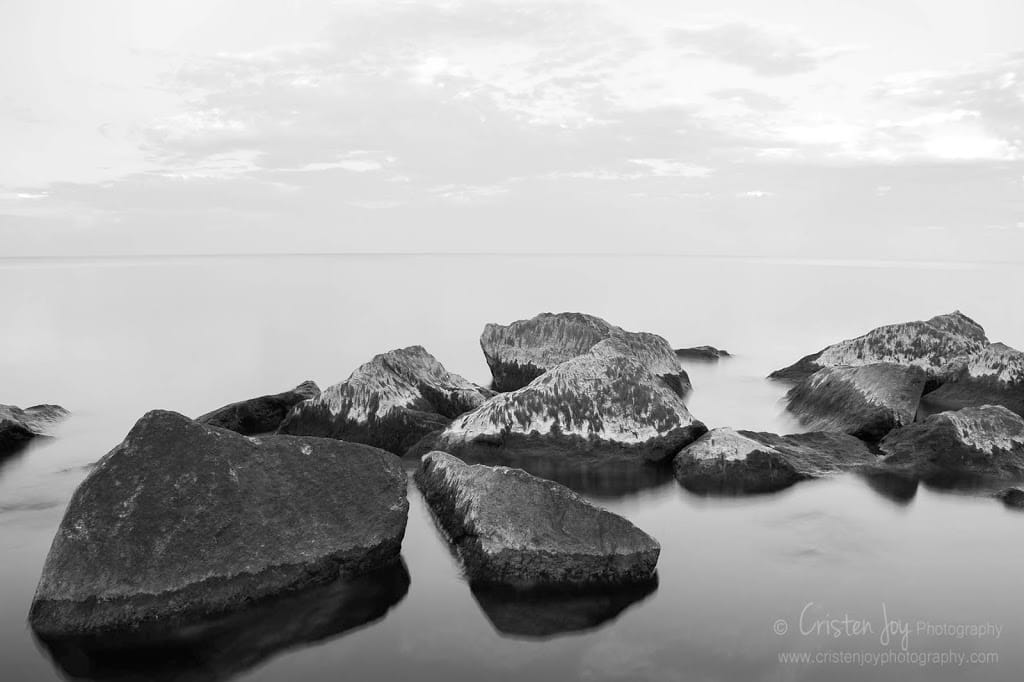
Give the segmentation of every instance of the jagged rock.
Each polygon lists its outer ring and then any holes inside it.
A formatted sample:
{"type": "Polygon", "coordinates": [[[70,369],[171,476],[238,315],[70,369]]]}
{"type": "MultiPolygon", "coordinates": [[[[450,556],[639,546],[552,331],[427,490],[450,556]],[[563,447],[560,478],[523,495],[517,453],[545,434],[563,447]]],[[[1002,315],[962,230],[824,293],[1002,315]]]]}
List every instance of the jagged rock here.
{"type": "Polygon", "coordinates": [[[702,493],[756,493],[780,490],[802,480],[814,478],[875,463],[877,457],[858,439],[842,433],[818,432],[780,436],[776,434],[720,428],[715,428],[682,450],[673,462],[676,478],[686,489],[702,493]]]}
{"type": "Polygon", "coordinates": [[[368,446],[325,439],[282,436],[250,437],[198,423],[174,412],[152,411],[143,416],[119,445],[103,457],[73,495],[50,549],[30,612],[30,625],[44,638],[136,629],[150,621],[189,622],[228,612],[256,600],[342,575],[356,575],[390,564],[398,558],[407,518],[406,478],[398,457],[368,446]]]}
{"type": "Polygon", "coordinates": [[[886,456],[882,463],[886,469],[903,471],[927,480],[945,481],[957,478],[972,477],[1001,480],[1024,480],[1024,419],[1003,406],[982,406],[933,414],[923,421],[893,431],[879,443],[879,447],[886,456]]]}
{"type": "Polygon", "coordinates": [[[691,416],[681,397],[651,373],[620,339],[609,339],[596,344],[590,351],[556,366],[523,388],[494,396],[478,408],[455,419],[436,441],[436,448],[473,457],[473,450],[493,451],[499,447],[511,454],[535,453],[564,458],[587,455],[600,458],[617,456],[634,460],[662,461],[706,431],[706,427],[691,416]]]}
{"type": "Polygon", "coordinates": [[[800,381],[824,367],[843,366],[857,366],[882,362],[918,366],[927,373],[931,381],[926,390],[937,387],[945,378],[950,363],[982,350],[989,343],[980,325],[958,311],[934,317],[926,321],[916,321],[879,327],[862,336],[840,342],[803,358],[793,365],[773,372],[771,378],[800,381]]]}
{"type": "Polygon", "coordinates": [[[41,436],[47,436],[54,425],[66,418],[70,413],[62,407],[55,405],[39,405],[23,409],[13,406],[0,404],[0,456],[11,453],[29,440],[41,436]]]}
{"type": "Polygon", "coordinates": [[[661,545],[626,519],[595,506],[562,485],[530,475],[524,470],[468,464],[449,454],[437,451],[425,455],[414,477],[438,521],[451,540],[471,581],[476,584],[502,585],[523,589],[536,589],[548,586],[592,587],[644,582],[653,576],[661,545]]]}
{"type": "Polygon", "coordinates": [[[1024,510],[1024,488],[1014,487],[1002,490],[995,496],[1002,501],[1005,506],[1012,509],[1024,510]]]}
{"type": "Polygon", "coordinates": [[[926,375],[919,367],[895,365],[889,362],[849,367],[826,367],[812,374],[790,390],[786,396],[788,409],[795,414],[803,425],[812,430],[842,432],[867,440],[877,440],[893,429],[910,423],[914,420],[926,381],[926,375]]]}
{"type": "Polygon", "coordinates": [[[1024,353],[1001,343],[994,343],[971,356],[951,362],[945,370],[945,382],[937,389],[927,394],[924,404],[932,410],[956,410],[964,407],[987,405],[1001,405],[1024,417],[1024,353]]]}
{"type": "Polygon", "coordinates": [[[619,339],[654,374],[658,376],[680,395],[685,395],[691,388],[690,380],[671,347],[665,339],[657,335],[643,332],[628,332],[597,317],[580,313],[542,313],[528,320],[520,320],[507,325],[487,324],[481,336],[480,343],[493,377],[495,388],[500,391],[510,391],[522,388],[547,371],[566,361],[586,353],[598,343],[611,338],[619,339]]]}
{"type": "Polygon", "coordinates": [[[327,388],[319,397],[301,402],[294,407],[280,426],[279,433],[327,437],[368,444],[401,455],[430,432],[444,429],[454,417],[479,406],[493,393],[449,372],[421,346],[412,346],[378,355],[355,371],[346,381],[327,388]]]}
{"type": "Polygon", "coordinates": [[[276,431],[293,406],[305,400],[311,399],[320,395],[320,388],[312,381],[305,381],[292,390],[273,395],[267,395],[230,404],[198,417],[196,421],[212,426],[223,428],[246,435],[255,435],[276,431]]]}
{"type": "Polygon", "coordinates": [[[723,358],[731,357],[730,353],[722,349],[719,349],[712,346],[705,345],[694,347],[677,349],[674,351],[677,357],[683,360],[691,360],[713,362],[723,358]]]}

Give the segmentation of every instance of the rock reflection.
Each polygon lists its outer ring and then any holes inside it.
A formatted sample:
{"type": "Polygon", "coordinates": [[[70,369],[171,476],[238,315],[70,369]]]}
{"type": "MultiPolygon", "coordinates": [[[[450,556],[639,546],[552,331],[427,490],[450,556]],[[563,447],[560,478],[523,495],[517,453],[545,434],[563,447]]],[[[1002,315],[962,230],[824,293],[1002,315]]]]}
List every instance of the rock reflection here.
{"type": "Polygon", "coordinates": [[[410,577],[403,560],[394,565],[353,579],[343,579],[263,601],[243,610],[201,622],[171,627],[152,626],[142,630],[97,636],[38,641],[67,679],[127,682],[131,680],[176,681],[227,680],[284,650],[335,637],[378,620],[403,599],[410,587],[410,577]]]}
{"type": "Polygon", "coordinates": [[[592,630],[611,622],[629,607],[645,599],[657,590],[658,582],[656,573],[651,580],[637,584],[599,589],[557,591],[550,589],[535,591],[519,591],[508,588],[487,586],[472,586],[472,593],[487,618],[500,634],[515,638],[544,639],[592,630]]]}

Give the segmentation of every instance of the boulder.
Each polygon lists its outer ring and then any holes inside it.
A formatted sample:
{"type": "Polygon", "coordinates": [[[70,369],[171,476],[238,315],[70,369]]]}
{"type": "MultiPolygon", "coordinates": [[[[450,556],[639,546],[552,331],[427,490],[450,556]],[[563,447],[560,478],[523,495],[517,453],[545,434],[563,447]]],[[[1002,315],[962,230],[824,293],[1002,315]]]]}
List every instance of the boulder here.
{"type": "Polygon", "coordinates": [[[402,455],[430,432],[444,429],[452,419],[479,406],[493,393],[449,372],[421,346],[411,346],[375,356],[371,361],[361,366],[345,381],[327,388],[320,396],[295,405],[279,428],[279,433],[333,438],[372,445],[402,455]]]}
{"type": "Polygon", "coordinates": [[[722,349],[719,349],[712,346],[705,345],[694,347],[677,349],[674,351],[677,357],[682,360],[715,362],[723,358],[731,357],[730,353],[722,349]]]}
{"type": "Polygon", "coordinates": [[[73,495],[47,557],[31,609],[30,624],[44,638],[136,629],[149,621],[189,622],[228,612],[262,598],[345,575],[357,575],[397,561],[407,518],[406,478],[398,457],[368,446],[324,439],[283,436],[251,437],[200,424],[174,412],[152,411],[141,418],[119,445],[102,458],[73,495]]]}
{"type": "Polygon", "coordinates": [[[858,468],[875,463],[877,457],[858,439],[842,433],[818,432],[780,436],[776,434],[720,428],[715,428],[682,450],[673,461],[676,478],[688,490],[701,493],[723,493],[727,494],[772,492],[788,487],[800,481],[858,468]]]}
{"type": "Polygon", "coordinates": [[[42,436],[48,436],[55,425],[69,416],[69,412],[60,406],[54,405],[39,405],[23,409],[13,406],[0,404],[0,457],[13,452],[31,439],[42,436]]]}
{"type": "Polygon", "coordinates": [[[312,381],[305,381],[291,390],[278,394],[262,396],[230,404],[198,417],[196,421],[208,425],[227,429],[245,435],[253,435],[275,432],[293,406],[305,400],[311,399],[320,395],[320,388],[312,381]]]}
{"type": "Polygon", "coordinates": [[[528,320],[520,320],[507,325],[487,324],[481,336],[480,343],[493,377],[494,387],[500,391],[510,391],[522,388],[544,373],[562,363],[586,353],[597,344],[607,339],[618,339],[654,374],[658,376],[680,395],[685,395],[691,388],[690,380],[671,347],[665,339],[657,335],[643,332],[628,332],[597,317],[580,313],[542,313],[528,320]]]}
{"type": "Polygon", "coordinates": [[[937,387],[945,378],[950,363],[980,351],[989,343],[982,326],[958,311],[952,313],[934,317],[926,321],[916,321],[879,327],[859,337],[839,342],[804,358],[790,366],[773,372],[771,378],[800,381],[822,368],[837,366],[856,366],[884,362],[902,365],[915,365],[925,371],[931,381],[926,390],[937,387]]]}
{"type": "Polygon", "coordinates": [[[1012,509],[1020,510],[1024,510],[1024,488],[1018,487],[1013,487],[999,491],[995,496],[1002,501],[1005,506],[1012,509]]]}
{"type": "Polygon", "coordinates": [[[964,407],[987,405],[1001,405],[1024,417],[1024,353],[1001,343],[992,343],[977,353],[950,363],[945,370],[945,382],[925,397],[925,407],[932,411],[958,410],[964,407]]]}
{"type": "Polygon", "coordinates": [[[498,447],[510,455],[535,454],[545,457],[589,457],[598,459],[616,457],[639,461],[663,461],[706,431],[706,427],[689,413],[682,398],[648,369],[620,339],[610,339],[597,343],[588,353],[573,358],[548,371],[523,388],[494,396],[479,407],[455,419],[434,444],[439,449],[471,457],[492,455],[498,447]]]}
{"type": "Polygon", "coordinates": [[[1024,418],[1001,406],[981,406],[934,414],[924,420],[893,431],[878,444],[885,457],[882,463],[886,469],[906,472],[927,481],[939,483],[954,483],[958,479],[1024,480],[1024,418]]]}
{"type": "Polygon", "coordinates": [[[787,407],[807,428],[817,431],[833,431],[847,433],[862,439],[876,441],[893,429],[913,422],[926,381],[925,372],[916,366],[903,366],[890,363],[877,363],[868,365],[822,368],[792,388],[786,396],[787,407]]]}
{"type": "Polygon", "coordinates": [[[467,464],[449,454],[437,451],[424,456],[414,478],[457,553],[471,582],[478,585],[502,585],[524,590],[552,587],[585,588],[643,582],[652,579],[660,551],[658,542],[623,518],[594,505],[562,485],[530,475],[521,469],[467,464]]]}

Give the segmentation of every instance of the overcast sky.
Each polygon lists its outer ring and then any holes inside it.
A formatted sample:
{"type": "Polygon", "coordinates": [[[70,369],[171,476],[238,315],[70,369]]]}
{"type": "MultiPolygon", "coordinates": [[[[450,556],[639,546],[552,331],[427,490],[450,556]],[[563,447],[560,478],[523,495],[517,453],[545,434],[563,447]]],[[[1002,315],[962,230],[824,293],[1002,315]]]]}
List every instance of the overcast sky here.
{"type": "Polygon", "coordinates": [[[0,33],[0,255],[353,251],[614,251],[931,260],[1024,260],[1024,5],[1018,0],[861,0],[834,4],[801,0],[630,0],[623,2],[343,2],[239,0],[103,1],[5,0],[0,33]]]}

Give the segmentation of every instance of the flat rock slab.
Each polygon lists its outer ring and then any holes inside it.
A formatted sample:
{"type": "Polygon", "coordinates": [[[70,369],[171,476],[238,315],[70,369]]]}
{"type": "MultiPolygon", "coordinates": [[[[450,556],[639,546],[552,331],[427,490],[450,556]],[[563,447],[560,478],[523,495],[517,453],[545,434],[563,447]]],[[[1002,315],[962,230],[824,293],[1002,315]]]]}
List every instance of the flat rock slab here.
{"type": "Polygon", "coordinates": [[[450,454],[436,451],[424,456],[414,478],[443,530],[447,533],[472,583],[486,585],[502,585],[520,589],[551,587],[585,588],[636,583],[652,579],[660,552],[658,542],[622,517],[595,506],[566,487],[516,469],[466,464],[450,454]]]}
{"type": "Polygon", "coordinates": [[[153,620],[188,621],[230,611],[267,596],[345,575],[357,575],[397,561],[407,519],[406,477],[397,457],[372,447],[324,439],[275,436],[252,438],[198,423],[173,412],[151,411],[138,421],[123,442],[103,458],[74,493],[49,552],[29,615],[32,628],[45,637],[131,629],[153,620]]]}
{"type": "Polygon", "coordinates": [[[654,462],[665,460],[706,431],[706,427],[689,413],[682,398],[655,375],[617,338],[597,343],[590,351],[556,366],[523,388],[494,396],[476,409],[455,419],[435,441],[437,449],[472,457],[482,456],[479,450],[506,451],[513,455],[541,452],[550,457],[567,459],[573,457],[618,458],[654,462]]]}
{"type": "Polygon", "coordinates": [[[431,432],[443,429],[456,417],[481,405],[493,392],[478,386],[447,370],[421,346],[411,346],[375,356],[371,361],[361,366],[345,381],[327,388],[319,397],[301,402],[294,407],[280,426],[279,432],[285,434],[326,437],[367,444],[382,448],[400,456],[431,432]]]}
{"type": "Polygon", "coordinates": [[[969,479],[1024,480],[1024,418],[1001,406],[981,406],[935,414],[921,421],[892,432],[878,444],[885,456],[882,463],[885,468],[904,472],[928,480],[952,483],[958,478],[969,479]]]}
{"type": "Polygon", "coordinates": [[[883,362],[921,367],[935,383],[935,387],[944,380],[949,364],[984,349],[989,343],[982,326],[956,310],[952,313],[934,317],[926,321],[915,321],[884,326],[872,330],[861,336],[834,344],[816,353],[807,356],[788,367],[772,372],[771,378],[800,381],[824,367],[865,365],[883,362]]]}
{"type": "Polygon", "coordinates": [[[673,463],[676,478],[686,489],[701,493],[739,494],[773,492],[802,481],[874,464],[878,458],[861,440],[845,434],[822,432],[786,435],[720,428],[710,431],[678,454],[673,463]]]}
{"type": "Polygon", "coordinates": [[[315,398],[320,395],[320,388],[312,381],[305,381],[292,390],[272,395],[266,395],[230,404],[198,417],[196,421],[205,424],[234,431],[246,435],[266,434],[276,431],[293,406],[303,401],[315,398]]]}
{"type": "Polygon", "coordinates": [[[12,405],[0,405],[0,457],[10,453],[19,448],[26,442],[37,437],[50,435],[51,430],[55,425],[68,417],[70,413],[62,407],[55,405],[39,405],[23,409],[12,405]]]}
{"type": "Polygon", "coordinates": [[[731,357],[731,354],[725,350],[716,348],[712,346],[705,345],[693,347],[676,349],[674,354],[682,360],[712,362],[716,362],[721,359],[731,357]]]}
{"type": "Polygon", "coordinates": [[[547,371],[573,358],[587,353],[597,344],[608,339],[618,339],[636,358],[680,395],[684,395],[691,390],[690,380],[667,340],[657,335],[644,332],[628,332],[597,317],[581,313],[542,313],[528,320],[520,320],[507,325],[487,324],[481,336],[480,344],[492,374],[494,386],[498,391],[510,391],[522,388],[547,371]]]}
{"type": "Polygon", "coordinates": [[[788,410],[794,414],[805,427],[817,431],[834,431],[849,434],[865,440],[877,441],[893,429],[909,424],[914,420],[926,381],[925,372],[916,366],[903,366],[889,363],[844,367],[826,367],[812,374],[790,390],[786,397],[788,410]]]}

